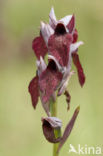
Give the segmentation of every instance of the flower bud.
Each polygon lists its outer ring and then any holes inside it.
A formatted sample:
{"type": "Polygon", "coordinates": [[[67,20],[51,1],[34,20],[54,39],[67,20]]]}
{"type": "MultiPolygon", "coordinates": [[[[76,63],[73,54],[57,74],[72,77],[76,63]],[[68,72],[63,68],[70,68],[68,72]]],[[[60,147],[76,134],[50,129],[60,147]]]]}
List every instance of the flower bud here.
{"type": "Polygon", "coordinates": [[[47,118],[42,118],[42,126],[44,135],[47,140],[52,143],[56,143],[60,142],[61,138],[61,128],[62,124],[61,120],[55,117],[45,117],[47,118]]]}

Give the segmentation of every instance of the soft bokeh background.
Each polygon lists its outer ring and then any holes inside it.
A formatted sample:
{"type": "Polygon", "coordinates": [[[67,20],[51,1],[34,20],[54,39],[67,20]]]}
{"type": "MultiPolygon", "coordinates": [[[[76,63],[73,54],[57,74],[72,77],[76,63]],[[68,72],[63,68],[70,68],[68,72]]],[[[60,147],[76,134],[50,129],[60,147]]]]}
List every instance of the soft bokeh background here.
{"type": "MultiPolygon", "coordinates": [[[[61,97],[58,102],[58,117],[63,120],[63,130],[66,124],[70,119],[72,115],[75,108],[80,105],[81,109],[77,120],[74,128],[68,140],[65,145],[60,152],[60,156],[68,156],[69,144],[73,144],[77,148],[78,144],[90,146],[102,146],[103,150],[103,0],[21,0],[0,0],[0,156],[52,156],[52,144],[49,144],[45,139],[42,133],[41,124],[41,117],[46,115],[43,110],[40,101],[35,112],[32,106],[30,96],[28,92],[28,85],[30,81],[34,76],[36,71],[35,58],[31,46],[32,41],[35,36],[39,34],[40,20],[48,21],[48,14],[53,4],[58,19],[68,14],[74,13],[76,16],[76,26],[79,32],[79,40],[83,40],[85,42],[84,46],[80,46],[79,53],[80,57],[86,76],[86,83],[82,89],[78,82],[77,75],[73,76],[70,82],[68,87],[72,97],[71,104],[71,108],[70,112],[67,112],[66,107],[67,107],[66,102],[64,96],[61,97]]],[[[75,156],[72,153],[71,156],[75,156]]],[[[76,68],[73,66],[74,70],[76,68]]]]}

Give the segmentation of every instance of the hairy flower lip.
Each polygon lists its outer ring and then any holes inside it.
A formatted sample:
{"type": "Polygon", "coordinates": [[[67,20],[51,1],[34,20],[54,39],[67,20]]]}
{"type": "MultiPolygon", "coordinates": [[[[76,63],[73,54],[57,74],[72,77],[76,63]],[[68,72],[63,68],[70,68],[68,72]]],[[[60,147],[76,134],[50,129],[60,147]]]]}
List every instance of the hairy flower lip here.
{"type": "Polygon", "coordinates": [[[54,34],[50,36],[48,43],[49,55],[51,55],[55,57],[59,63],[60,65],[65,67],[67,65],[68,61],[70,46],[71,42],[72,44],[72,39],[73,39],[71,34],[59,35],[59,36],[54,34]]]}
{"type": "Polygon", "coordinates": [[[50,98],[56,90],[59,85],[59,84],[62,79],[62,74],[59,72],[55,63],[53,60],[50,60],[48,65],[46,69],[40,74],[39,81],[39,87],[41,94],[42,92],[42,97],[41,99],[42,103],[46,104],[47,103],[49,102],[50,98]]]}

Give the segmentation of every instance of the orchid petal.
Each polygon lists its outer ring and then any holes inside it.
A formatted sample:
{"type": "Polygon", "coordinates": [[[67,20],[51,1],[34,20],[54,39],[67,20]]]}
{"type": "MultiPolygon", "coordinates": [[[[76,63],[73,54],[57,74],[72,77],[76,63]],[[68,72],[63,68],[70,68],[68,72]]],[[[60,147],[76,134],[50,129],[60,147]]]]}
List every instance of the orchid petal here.
{"type": "Polygon", "coordinates": [[[69,22],[68,21],[67,27],[69,31],[69,33],[73,33],[73,32],[75,28],[75,16],[73,14],[72,17],[69,22]]]}
{"type": "Polygon", "coordinates": [[[72,43],[70,46],[69,58],[67,66],[67,71],[70,71],[71,69],[71,63],[72,59],[71,58],[73,53],[77,52],[77,51],[79,47],[79,46],[85,44],[81,41],[80,41],[76,43],[72,43]]]}
{"type": "Polygon", "coordinates": [[[82,66],[79,59],[79,56],[76,52],[72,54],[73,61],[76,67],[77,68],[79,81],[81,86],[83,86],[85,82],[85,74],[84,74],[82,66]]]}
{"type": "Polygon", "coordinates": [[[32,104],[34,108],[35,109],[38,102],[39,95],[38,82],[38,76],[37,76],[33,78],[29,85],[28,90],[29,88],[29,93],[31,94],[32,104]]]}
{"type": "Polygon", "coordinates": [[[72,53],[76,51],[79,47],[79,46],[85,44],[81,41],[74,43],[70,45],[70,53],[72,53]]]}
{"type": "Polygon", "coordinates": [[[48,40],[50,36],[54,33],[54,31],[50,25],[48,24],[43,23],[45,22],[41,22],[41,32],[47,46],[48,44],[48,40]]]}
{"type": "Polygon", "coordinates": [[[49,16],[49,23],[52,28],[55,29],[55,27],[57,23],[56,16],[55,15],[54,8],[52,6],[49,16]]]}
{"type": "Polygon", "coordinates": [[[34,51],[37,58],[40,59],[40,55],[41,57],[42,55],[43,59],[46,54],[48,50],[42,36],[38,36],[40,37],[37,37],[34,39],[32,43],[32,47],[34,51]]]}
{"type": "Polygon", "coordinates": [[[72,15],[67,15],[69,16],[66,16],[58,21],[59,22],[63,22],[63,23],[66,27],[67,25],[70,21],[72,17],[72,15]]]}
{"type": "Polygon", "coordinates": [[[68,83],[71,77],[75,72],[73,71],[70,72],[66,71],[61,82],[59,87],[58,96],[59,96],[64,93],[68,85],[68,83]]]}
{"type": "Polygon", "coordinates": [[[78,34],[77,29],[75,29],[73,35],[73,42],[71,43],[73,43],[77,42],[78,38],[78,34]]]}
{"type": "Polygon", "coordinates": [[[37,60],[36,64],[37,62],[38,71],[38,75],[39,75],[45,70],[47,66],[46,63],[45,63],[43,58],[41,57],[43,56],[40,56],[40,60],[37,60]]]}

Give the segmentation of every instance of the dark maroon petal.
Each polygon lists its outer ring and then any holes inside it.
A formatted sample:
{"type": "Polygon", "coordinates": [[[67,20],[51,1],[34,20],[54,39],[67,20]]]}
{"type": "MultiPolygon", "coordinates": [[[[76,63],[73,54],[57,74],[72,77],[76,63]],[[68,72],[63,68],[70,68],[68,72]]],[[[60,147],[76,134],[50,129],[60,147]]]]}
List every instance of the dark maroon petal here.
{"type": "Polygon", "coordinates": [[[69,57],[70,45],[72,43],[72,39],[73,39],[71,34],[67,34],[63,35],[52,35],[49,39],[48,44],[49,54],[55,57],[59,63],[63,66],[66,66],[68,62],[69,57]]]}
{"type": "Polygon", "coordinates": [[[76,67],[77,68],[79,81],[81,86],[83,86],[85,82],[85,77],[82,66],[80,62],[78,54],[76,52],[72,54],[73,61],[76,67]]]}
{"type": "Polygon", "coordinates": [[[72,33],[74,29],[75,25],[75,16],[73,15],[70,21],[67,26],[67,27],[69,31],[69,33],[72,33]]]}
{"type": "Polygon", "coordinates": [[[68,111],[70,108],[70,103],[71,97],[68,91],[66,90],[64,94],[66,96],[67,106],[68,104],[67,109],[68,111]]]}
{"type": "Polygon", "coordinates": [[[78,33],[76,29],[75,30],[73,34],[73,43],[77,42],[78,38],[78,33]]]}
{"type": "Polygon", "coordinates": [[[58,148],[58,152],[59,152],[61,148],[64,144],[69,136],[72,130],[77,117],[80,109],[80,107],[77,107],[77,108],[74,113],[70,121],[67,125],[64,132],[63,136],[61,140],[58,148]]]}
{"type": "Polygon", "coordinates": [[[48,51],[48,50],[42,36],[38,36],[40,37],[37,37],[33,40],[32,45],[32,47],[37,58],[38,58],[39,60],[41,55],[44,59],[44,57],[48,51]]]}
{"type": "Polygon", "coordinates": [[[38,82],[38,76],[37,76],[33,78],[29,85],[28,90],[29,88],[29,93],[31,94],[32,104],[34,108],[35,109],[38,102],[39,95],[38,82]]]}
{"type": "Polygon", "coordinates": [[[56,143],[60,142],[61,138],[60,133],[61,135],[60,130],[61,132],[61,128],[60,124],[62,123],[55,122],[56,117],[55,119],[55,117],[51,118],[53,117],[48,117],[46,118],[42,118],[42,125],[43,133],[45,137],[48,141],[52,143],[56,143]],[[56,130],[59,135],[57,136],[55,136],[55,132],[56,130]]]}
{"type": "Polygon", "coordinates": [[[46,70],[43,72],[42,73],[40,76],[39,81],[39,85],[42,96],[42,100],[44,104],[45,103],[48,102],[48,101],[53,94],[54,92],[57,88],[62,78],[62,74],[59,72],[58,71],[56,68],[55,62],[54,61],[50,61],[46,70]]]}

